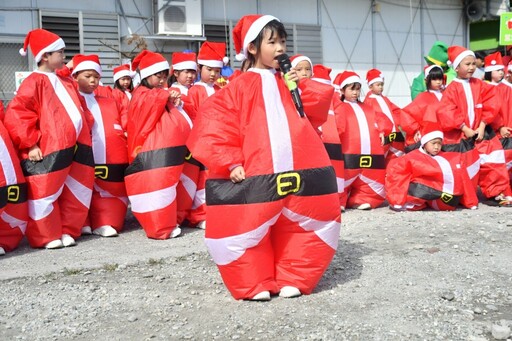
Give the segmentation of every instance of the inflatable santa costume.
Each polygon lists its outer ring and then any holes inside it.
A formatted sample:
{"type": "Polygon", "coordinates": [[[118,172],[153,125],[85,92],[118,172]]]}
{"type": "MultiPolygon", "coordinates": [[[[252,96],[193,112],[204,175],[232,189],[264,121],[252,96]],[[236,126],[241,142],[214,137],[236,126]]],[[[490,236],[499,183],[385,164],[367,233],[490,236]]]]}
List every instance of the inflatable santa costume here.
{"type": "Polygon", "coordinates": [[[421,147],[395,160],[391,161],[387,168],[387,174],[385,184],[387,199],[391,209],[398,210],[420,210],[428,206],[436,210],[455,210],[460,204],[467,208],[476,208],[478,204],[478,198],[466,171],[460,162],[460,155],[440,152],[435,155],[429,154],[425,147],[426,143],[435,139],[443,140],[443,134],[436,123],[424,122],[422,128],[421,147]]]}
{"type": "Polygon", "coordinates": [[[133,61],[133,68],[139,68],[142,83],[133,92],[128,115],[128,154],[130,163],[125,174],[125,181],[132,211],[149,238],[158,239],[165,239],[179,235],[181,231],[177,226],[176,188],[181,174],[186,153],[185,143],[191,130],[191,122],[189,118],[183,111],[179,111],[170,100],[170,92],[162,87],[149,88],[143,84],[145,79],[155,74],[169,69],[169,64],[162,55],[144,49],[133,61]]]}
{"type": "MultiPolygon", "coordinates": [[[[84,112],[77,90],[72,80],[58,76],[55,72],[48,72],[36,70],[24,80],[6,112],[5,124],[15,146],[18,150],[28,187],[28,197],[29,219],[26,235],[31,246],[52,248],[75,245],[74,238],[80,236],[82,227],[88,213],[94,180],[94,164],[91,145],[90,127],[94,119],[84,112]],[[40,149],[43,157],[40,161],[28,160],[29,149],[37,145],[40,149]]],[[[40,29],[30,31],[26,38],[23,53],[30,44],[36,63],[39,62],[45,53],[63,49],[65,45],[61,38],[50,32],[40,29]]]]}
{"type": "MultiPolygon", "coordinates": [[[[193,155],[207,166],[210,174],[206,184],[207,218],[208,223],[205,234],[206,245],[228,289],[236,299],[270,299],[270,293],[288,297],[311,293],[332,259],[338,244],[340,225],[340,213],[335,173],[316,130],[326,119],[333,93],[333,87],[307,79],[301,80],[302,100],[307,117],[300,117],[281,73],[272,68],[251,68],[231,81],[221,92],[209,98],[207,109],[201,110],[188,143],[193,155]],[[235,183],[230,180],[230,172],[239,166],[245,168],[245,180],[235,183]]],[[[240,56],[247,57],[248,43],[253,42],[268,23],[282,28],[276,18],[268,15],[249,15],[240,19],[233,32],[236,49],[240,56]]]]}

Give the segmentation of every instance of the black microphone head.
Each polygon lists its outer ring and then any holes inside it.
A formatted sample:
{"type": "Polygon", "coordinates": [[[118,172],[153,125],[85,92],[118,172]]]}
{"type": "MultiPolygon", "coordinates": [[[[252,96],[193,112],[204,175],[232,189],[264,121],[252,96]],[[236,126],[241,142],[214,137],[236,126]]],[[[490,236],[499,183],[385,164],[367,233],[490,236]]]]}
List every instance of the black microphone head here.
{"type": "Polygon", "coordinates": [[[277,56],[276,59],[277,60],[281,70],[282,71],[285,73],[287,73],[291,68],[291,62],[288,55],[285,53],[282,54],[277,56]]]}

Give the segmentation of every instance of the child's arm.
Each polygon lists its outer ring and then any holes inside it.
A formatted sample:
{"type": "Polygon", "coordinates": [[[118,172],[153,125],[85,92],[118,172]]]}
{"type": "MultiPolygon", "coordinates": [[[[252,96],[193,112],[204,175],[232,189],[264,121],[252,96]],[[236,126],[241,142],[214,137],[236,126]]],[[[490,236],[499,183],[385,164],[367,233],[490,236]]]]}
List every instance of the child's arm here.
{"type": "Polygon", "coordinates": [[[401,210],[405,209],[404,205],[406,204],[408,191],[412,175],[412,169],[409,160],[411,153],[404,156],[393,160],[388,165],[386,171],[385,188],[387,199],[391,208],[397,210],[401,210]]]}
{"type": "Polygon", "coordinates": [[[330,85],[324,84],[307,78],[300,80],[299,87],[301,90],[301,98],[306,115],[314,128],[316,129],[322,125],[327,119],[334,92],[334,88],[330,85]]]}

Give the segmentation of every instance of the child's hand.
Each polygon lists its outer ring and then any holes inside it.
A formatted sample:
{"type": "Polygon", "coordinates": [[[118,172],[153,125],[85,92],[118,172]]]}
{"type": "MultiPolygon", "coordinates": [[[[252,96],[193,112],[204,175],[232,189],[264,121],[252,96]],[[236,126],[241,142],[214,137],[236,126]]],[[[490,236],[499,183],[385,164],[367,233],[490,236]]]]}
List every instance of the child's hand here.
{"type": "Polygon", "coordinates": [[[482,141],[484,137],[485,127],[485,123],[483,122],[481,122],[479,126],[475,132],[478,136],[477,135],[476,141],[482,141]]]}
{"type": "Polygon", "coordinates": [[[169,102],[170,102],[176,106],[180,106],[182,103],[181,97],[181,93],[178,91],[174,90],[170,90],[169,93],[169,102]]]}
{"type": "Polygon", "coordinates": [[[295,68],[291,68],[291,70],[286,74],[287,76],[288,81],[298,82],[299,80],[299,76],[295,68]]]}
{"type": "Polygon", "coordinates": [[[29,155],[29,160],[35,162],[41,161],[43,159],[43,155],[41,150],[37,144],[32,147],[29,150],[28,157],[29,155]]]}
{"type": "Polygon", "coordinates": [[[384,133],[379,133],[379,137],[381,142],[381,145],[384,145],[385,140],[385,136],[384,133]]]}
{"type": "Polygon", "coordinates": [[[475,131],[470,128],[466,126],[464,126],[463,128],[462,126],[462,131],[467,138],[472,138],[476,133],[476,131],[475,131]]]}
{"type": "Polygon", "coordinates": [[[415,133],[413,138],[414,140],[414,142],[419,142],[421,139],[421,135],[420,131],[416,131],[416,133],[415,133]]]}
{"type": "Polygon", "coordinates": [[[510,137],[512,132],[512,128],[510,127],[504,127],[506,126],[499,128],[499,132],[502,137],[506,138],[510,137]]]}
{"type": "Polygon", "coordinates": [[[238,183],[244,180],[245,178],[245,171],[243,167],[244,166],[237,166],[232,170],[230,174],[230,178],[233,183],[238,183]]]}

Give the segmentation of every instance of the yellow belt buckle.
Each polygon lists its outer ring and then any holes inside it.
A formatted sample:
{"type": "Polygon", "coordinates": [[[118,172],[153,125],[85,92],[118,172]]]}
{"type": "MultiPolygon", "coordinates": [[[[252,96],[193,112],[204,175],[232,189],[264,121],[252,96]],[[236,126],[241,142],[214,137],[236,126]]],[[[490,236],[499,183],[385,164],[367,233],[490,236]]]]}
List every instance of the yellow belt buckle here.
{"type": "Polygon", "coordinates": [[[277,178],[277,192],[280,196],[284,196],[290,193],[294,193],[299,191],[301,179],[299,173],[294,172],[279,174],[277,178]]]}
{"type": "Polygon", "coordinates": [[[95,166],[95,177],[99,178],[104,180],[108,178],[108,167],[104,165],[100,166],[95,166]]]}
{"type": "Polygon", "coordinates": [[[389,137],[389,141],[392,142],[395,140],[397,135],[396,132],[394,132],[390,134],[389,137]]]}
{"type": "Polygon", "coordinates": [[[368,155],[364,156],[361,156],[360,159],[359,166],[362,168],[370,168],[372,165],[372,156],[368,155]]]}
{"type": "Polygon", "coordinates": [[[192,153],[190,152],[185,156],[185,160],[187,160],[187,161],[191,159],[192,157],[192,153]]]}
{"type": "Polygon", "coordinates": [[[443,192],[441,195],[441,201],[442,201],[447,204],[453,199],[453,195],[452,195],[448,193],[443,192]]]}
{"type": "Polygon", "coordinates": [[[20,194],[20,187],[17,185],[12,185],[8,187],[7,192],[7,201],[12,202],[16,202],[19,200],[20,194]]]}

